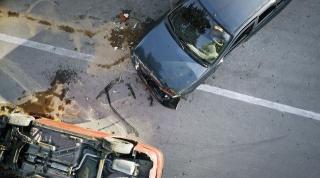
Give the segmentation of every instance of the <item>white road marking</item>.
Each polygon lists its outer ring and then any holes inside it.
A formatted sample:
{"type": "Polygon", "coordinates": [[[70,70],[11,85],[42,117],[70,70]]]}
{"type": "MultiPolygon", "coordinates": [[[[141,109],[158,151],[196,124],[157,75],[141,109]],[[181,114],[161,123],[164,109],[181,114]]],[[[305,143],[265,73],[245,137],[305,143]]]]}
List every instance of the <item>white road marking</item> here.
{"type": "MultiPolygon", "coordinates": [[[[315,112],[305,110],[290,106],[270,101],[263,99],[250,96],[217,87],[206,85],[200,85],[197,89],[202,91],[207,92],[232,99],[264,107],[282,112],[284,112],[304,117],[309,118],[320,121],[320,114],[315,112]]],[[[63,56],[90,62],[95,56],[88,54],[78,52],[62,48],[29,40],[12,36],[6,34],[0,33],[0,40],[5,42],[15,44],[32,48],[63,56]]]]}
{"type": "Polygon", "coordinates": [[[5,57],[3,61],[2,59],[0,62],[0,70],[6,74],[18,84],[28,93],[35,92],[33,91],[38,91],[42,89],[41,85],[37,82],[31,77],[26,74],[21,67],[20,67],[15,63],[9,60],[6,60],[5,57]]]}
{"type": "Polygon", "coordinates": [[[2,104],[3,105],[9,103],[5,98],[0,95],[0,106],[2,104]]]}
{"type": "Polygon", "coordinates": [[[94,58],[94,56],[89,54],[86,54],[75,51],[62,48],[46,44],[33,41],[25,39],[12,36],[6,34],[0,33],[0,41],[1,41],[14,44],[32,48],[47,52],[76,59],[82,60],[87,62],[91,62],[92,60],[90,59],[94,58]]]}
{"type": "Polygon", "coordinates": [[[288,113],[308,118],[320,121],[320,113],[313,112],[286,105],[270,101],[263,99],[250,96],[232,91],[212,86],[206,85],[201,85],[196,89],[206,92],[221,96],[240,101],[264,107],[282,112],[288,113]]]}

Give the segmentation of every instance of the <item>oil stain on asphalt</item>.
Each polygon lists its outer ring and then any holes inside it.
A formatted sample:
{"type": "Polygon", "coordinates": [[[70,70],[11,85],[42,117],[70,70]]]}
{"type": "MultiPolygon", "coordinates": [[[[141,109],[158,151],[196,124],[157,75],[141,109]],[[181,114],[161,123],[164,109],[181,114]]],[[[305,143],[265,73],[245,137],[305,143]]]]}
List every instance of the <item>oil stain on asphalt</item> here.
{"type": "Polygon", "coordinates": [[[18,99],[23,103],[16,105],[20,108],[26,113],[37,116],[43,117],[47,117],[52,119],[56,119],[60,118],[65,115],[72,116],[76,117],[79,112],[72,110],[73,105],[72,100],[67,98],[66,97],[68,90],[68,86],[71,82],[75,82],[77,78],[77,74],[74,70],[70,69],[64,70],[60,69],[57,70],[49,88],[47,90],[34,93],[32,96],[26,96],[18,99]],[[67,110],[72,111],[72,113],[67,113],[67,110]]]}
{"type": "MultiPolygon", "coordinates": [[[[49,26],[54,26],[58,29],[64,32],[70,33],[74,33],[76,32],[81,33],[90,38],[91,38],[97,34],[100,30],[94,31],[87,29],[83,29],[76,27],[71,27],[75,25],[73,24],[72,26],[64,23],[60,23],[52,20],[45,20],[41,18],[34,16],[21,13],[13,11],[6,11],[7,17],[14,18],[23,18],[27,20],[37,22],[42,25],[49,26]]],[[[6,12],[4,11],[6,10],[0,10],[0,13],[1,15],[2,11],[6,12]]]]}
{"type": "Polygon", "coordinates": [[[109,69],[113,67],[114,66],[118,65],[122,63],[131,56],[128,54],[126,55],[125,55],[122,57],[121,57],[112,63],[110,64],[98,64],[97,66],[101,68],[109,69]]]}

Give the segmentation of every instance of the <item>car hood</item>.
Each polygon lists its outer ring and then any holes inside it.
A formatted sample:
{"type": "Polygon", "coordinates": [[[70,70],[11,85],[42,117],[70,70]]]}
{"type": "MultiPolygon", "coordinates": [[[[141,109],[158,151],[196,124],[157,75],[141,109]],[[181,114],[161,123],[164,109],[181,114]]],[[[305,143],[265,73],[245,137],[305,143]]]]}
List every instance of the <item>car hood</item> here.
{"type": "Polygon", "coordinates": [[[178,94],[179,94],[189,87],[203,75],[207,68],[203,66],[190,57],[180,46],[175,40],[172,36],[168,30],[164,20],[160,24],[155,27],[150,33],[146,35],[136,48],[135,51],[135,55],[139,57],[140,61],[152,72],[163,85],[169,88],[174,90],[178,94]]]}

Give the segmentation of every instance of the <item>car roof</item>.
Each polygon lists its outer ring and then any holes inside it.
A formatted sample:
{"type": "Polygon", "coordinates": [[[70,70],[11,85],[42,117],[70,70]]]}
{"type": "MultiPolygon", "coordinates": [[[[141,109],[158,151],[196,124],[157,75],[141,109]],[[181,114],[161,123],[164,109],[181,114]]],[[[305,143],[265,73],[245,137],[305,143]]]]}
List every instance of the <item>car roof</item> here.
{"type": "Polygon", "coordinates": [[[233,34],[250,18],[258,11],[263,7],[270,2],[275,0],[199,0],[202,4],[213,17],[228,31],[233,34]]]}

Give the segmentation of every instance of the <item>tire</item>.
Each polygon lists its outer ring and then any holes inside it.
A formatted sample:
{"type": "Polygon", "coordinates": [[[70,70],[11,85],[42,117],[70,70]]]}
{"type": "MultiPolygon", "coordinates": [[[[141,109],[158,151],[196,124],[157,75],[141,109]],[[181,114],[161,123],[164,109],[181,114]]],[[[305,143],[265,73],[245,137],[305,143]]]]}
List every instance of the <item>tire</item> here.
{"type": "Polygon", "coordinates": [[[11,125],[16,126],[25,127],[29,126],[32,121],[36,119],[35,118],[31,116],[25,114],[17,113],[13,113],[8,116],[8,124],[11,125]]]}

